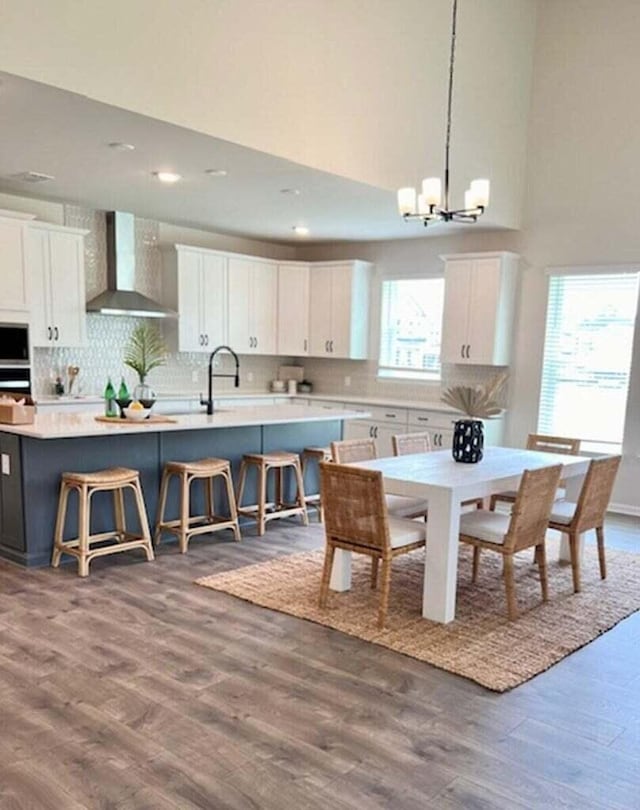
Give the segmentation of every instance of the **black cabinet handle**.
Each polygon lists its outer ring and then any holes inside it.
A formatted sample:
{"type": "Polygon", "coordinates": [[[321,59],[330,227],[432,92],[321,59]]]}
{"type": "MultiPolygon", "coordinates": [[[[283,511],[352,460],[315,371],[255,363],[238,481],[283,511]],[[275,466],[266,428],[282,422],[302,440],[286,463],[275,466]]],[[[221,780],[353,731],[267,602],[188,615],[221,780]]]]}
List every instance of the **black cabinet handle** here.
{"type": "Polygon", "coordinates": [[[465,344],[462,344],[461,347],[461,358],[464,359],[465,355],[465,344]]]}
{"type": "Polygon", "coordinates": [[[308,343],[307,339],[304,339],[303,345],[303,349],[305,352],[307,351],[308,343]]]}
{"type": "Polygon", "coordinates": [[[419,417],[421,416],[417,417],[417,421],[426,422],[428,422],[430,418],[426,417],[419,417]]]}
{"type": "Polygon", "coordinates": [[[56,342],[59,338],[59,331],[57,326],[55,326],[54,329],[54,339],[56,342]]]}
{"type": "Polygon", "coordinates": [[[52,329],[49,325],[49,327],[47,327],[47,336],[48,340],[52,340],[52,329]]]}
{"type": "Polygon", "coordinates": [[[209,338],[208,334],[205,334],[205,345],[208,346],[209,344],[209,338]]]}
{"type": "Polygon", "coordinates": [[[385,413],[385,417],[391,419],[393,419],[397,417],[398,416],[394,413],[385,413]]]}

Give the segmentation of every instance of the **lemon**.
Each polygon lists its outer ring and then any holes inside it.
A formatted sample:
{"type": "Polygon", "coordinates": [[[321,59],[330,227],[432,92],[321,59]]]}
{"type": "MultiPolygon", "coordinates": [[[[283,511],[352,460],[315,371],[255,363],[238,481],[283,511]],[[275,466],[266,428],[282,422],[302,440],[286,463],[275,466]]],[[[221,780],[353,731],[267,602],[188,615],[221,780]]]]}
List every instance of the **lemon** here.
{"type": "Polygon", "coordinates": [[[138,401],[137,400],[133,402],[132,402],[129,407],[132,410],[137,411],[144,410],[144,406],[138,401]]]}

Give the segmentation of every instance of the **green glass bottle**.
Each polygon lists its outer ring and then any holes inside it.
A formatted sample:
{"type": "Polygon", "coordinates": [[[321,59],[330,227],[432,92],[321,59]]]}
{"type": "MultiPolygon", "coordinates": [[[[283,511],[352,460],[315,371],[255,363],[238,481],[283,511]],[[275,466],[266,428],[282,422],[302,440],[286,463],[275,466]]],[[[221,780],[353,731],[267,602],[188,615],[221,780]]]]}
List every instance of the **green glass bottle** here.
{"type": "Polygon", "coordinates": [[[112,418],[113,417],[117,417],[116,392],[114,387],[110,378],[109,378],[104,392],[105,410],[105,416],[112,418]]]}
{"type": "Polygon", "coordinates": [[[118,390],[118,400],[122,401],[126,401],[131,399],[124,377],[122,376],[120,386],[118,390]]]}

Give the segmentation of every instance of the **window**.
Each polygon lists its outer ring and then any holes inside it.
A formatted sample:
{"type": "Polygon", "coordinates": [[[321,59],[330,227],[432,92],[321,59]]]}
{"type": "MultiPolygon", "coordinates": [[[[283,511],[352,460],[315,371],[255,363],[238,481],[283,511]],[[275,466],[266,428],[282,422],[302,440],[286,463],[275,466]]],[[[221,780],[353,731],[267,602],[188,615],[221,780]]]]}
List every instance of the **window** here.
{"type": "Polygon", "coordinates": [[[551,275],[550,280],[538,429],[541,433],[581,438],[583,449],[599,452],[620,452],[622,445],[640,274],[636,273],[589,275],[551,275]]]}
{"type": "Polygon", "coordinates": [[[382,285],[381,334],[378,376],[422,380],[439,380],[441,371],[440,357],[444,291],[444,277],[434,278],[385,280],[382,285]]]}

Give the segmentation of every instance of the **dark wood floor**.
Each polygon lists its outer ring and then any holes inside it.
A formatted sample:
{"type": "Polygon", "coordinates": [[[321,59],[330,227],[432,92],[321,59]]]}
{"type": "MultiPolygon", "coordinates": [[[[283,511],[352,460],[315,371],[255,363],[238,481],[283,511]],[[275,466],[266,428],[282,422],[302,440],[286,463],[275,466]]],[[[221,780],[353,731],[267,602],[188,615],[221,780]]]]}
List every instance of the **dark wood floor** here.
{"type": "MultiPolygon", "coordinates": [[[[95,560],[89,580],[77,579],[73,569],[28,571],[0,562],[0,809],[5,810],[76,809],[161,810],[260,808],[277,810],[393,808],[399,810],[469,808],[640,808],[640,614],[635,615],[539,677],[502,696],[416,661],[298,619],[274,613],[191,584],[196,577],[318,545],[322,534],[283,523],[270,525],[263,540],[250,535],[239,545],[221,537],[196,539],[185,557],[167,544],[151,564],[134,555],[95,560]]],[[[608,543],[640,552],[640,521],[622,518],[608,524],[608,543]]]]}

